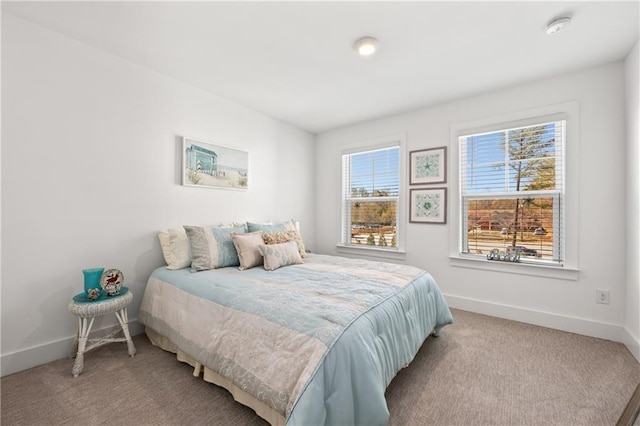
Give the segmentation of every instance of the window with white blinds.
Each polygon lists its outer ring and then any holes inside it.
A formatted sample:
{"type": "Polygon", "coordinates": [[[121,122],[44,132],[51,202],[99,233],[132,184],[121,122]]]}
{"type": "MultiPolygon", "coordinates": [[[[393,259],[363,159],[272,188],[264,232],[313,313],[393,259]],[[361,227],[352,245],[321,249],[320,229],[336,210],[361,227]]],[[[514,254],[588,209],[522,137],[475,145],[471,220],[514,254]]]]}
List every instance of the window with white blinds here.
{"type": "Polygon", "coordinates": [[[397,250],[398,244],[398,227],[400,184],[400,146],[391,146],[382,148],[343,153],[342,158],[343,171],[342,180],[342,244],[354,247],[363,246],[374,246],[381,249],[397,250]]]}
{"type": "Polygon", "coordinates": [[[529,263],[563,264],[565,247],[564,205],[565,199],[565,120],[558,120],[480,133],[459,136],[461,237],[461,253],[485,257],[493,249],[510,254],[520,253],[520,262],[529,263]]]}

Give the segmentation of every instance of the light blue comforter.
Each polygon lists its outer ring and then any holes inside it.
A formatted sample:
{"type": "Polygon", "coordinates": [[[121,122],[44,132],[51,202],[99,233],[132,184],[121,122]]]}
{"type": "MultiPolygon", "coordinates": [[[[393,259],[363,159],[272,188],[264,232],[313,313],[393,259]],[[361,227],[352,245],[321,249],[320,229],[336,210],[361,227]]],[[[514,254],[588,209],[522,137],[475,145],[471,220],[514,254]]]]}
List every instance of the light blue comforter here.
{"type": "Polygon", "coordinates": [[[193,273],[188,270],[171,271],[164,268],[157,269],[150,277],[138,319],[148,327],[167,337],[191,357],[231,381],[237,386],[283,416],[288,425],[385,425],[389,416],[384,395],[385,389],[399,370],[411,361],[428,335],[454,320],[433,278],[422,270],[408,266],[311,254],[302,265],[289,266],[270,272],[258,267],[243,271],[229,268],[193,273]]]}

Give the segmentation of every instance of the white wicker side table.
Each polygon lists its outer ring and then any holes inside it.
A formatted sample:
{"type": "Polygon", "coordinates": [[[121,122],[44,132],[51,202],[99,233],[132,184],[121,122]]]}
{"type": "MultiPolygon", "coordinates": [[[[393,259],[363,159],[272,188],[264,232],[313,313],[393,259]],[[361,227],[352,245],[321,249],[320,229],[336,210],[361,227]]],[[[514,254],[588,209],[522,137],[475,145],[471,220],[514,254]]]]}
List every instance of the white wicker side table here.
{"type": "Polygon", "coordinates": [[[72,373],[74,377],[78,377],[82,373],[84,366],[84,354],[89,351],[105,344],[113,342],[127,342],[128,352],[129,356],[134,356],[136,352],[135,346],[132,341],[128,327],[127,305],[133,300],[133,293],[123,286],[120,294],[116,296],[104,297],[94,301],[83,301],[82,294],[75,296],[73,301],[69,305],[67,310],[78,317],[78,328],[72,349],[72,357],[75,352],[75,360],[72,369],[72,373]],[[118,330],[110,335],[102,338],[92,339],[88,338],[95,318],[110,313],[114,313],[122,329],[118,330]],[[125,337],[115,337],[121,330],[125,337]]]}

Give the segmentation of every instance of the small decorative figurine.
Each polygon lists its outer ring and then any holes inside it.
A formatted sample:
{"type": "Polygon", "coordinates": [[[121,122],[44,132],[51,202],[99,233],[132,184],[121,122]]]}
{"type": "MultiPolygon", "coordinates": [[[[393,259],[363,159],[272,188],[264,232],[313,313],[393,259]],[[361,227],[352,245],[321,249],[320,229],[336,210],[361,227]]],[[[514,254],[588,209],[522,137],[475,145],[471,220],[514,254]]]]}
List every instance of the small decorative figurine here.
{"type": "Polygon", "coordinates": [[[520,262],[522,248],[517,248],[510,253],[508,249],[507,252],[501,251],[497,249],[492,249],[487,256],[487,260],[499,261],[512,262],[516,263],[520,262]]]}
{"type": "Polygon", "coordinates": [[[100,294],[100,291],[96,288],[92,288],[94,289],[90,289],[87,293],[87,299],[91,300],[95,300],[99,298],[100,294]]]}

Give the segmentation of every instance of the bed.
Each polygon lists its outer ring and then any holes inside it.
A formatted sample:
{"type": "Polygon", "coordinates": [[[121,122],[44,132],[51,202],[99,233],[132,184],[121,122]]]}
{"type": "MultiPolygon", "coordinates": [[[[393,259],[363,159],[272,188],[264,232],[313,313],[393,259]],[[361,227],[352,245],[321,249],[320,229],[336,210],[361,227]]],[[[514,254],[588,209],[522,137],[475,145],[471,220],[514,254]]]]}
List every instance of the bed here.
{"type": "Polygon", "coordinates": [[[272,425],[344,425],[351,424],[386,425],[389,415],[384,394],[387,386],[399,370],[410,363],[429,334],[437,335],[442,327],[453,322],[452,315],[434,279],[423,270],[409,266],[314,254],[310,254],[303,263],[268,271],[261,267],[241,270],[234,266],[193,273],[190,269],[170,270],[164,267],[156,269],[148,280],[138,319],[145,325],[147,334],[155,345],[177,354],[179,360],[195,366],[195,374],[230,391],[236,400],[248,406],[272,425]]]}

